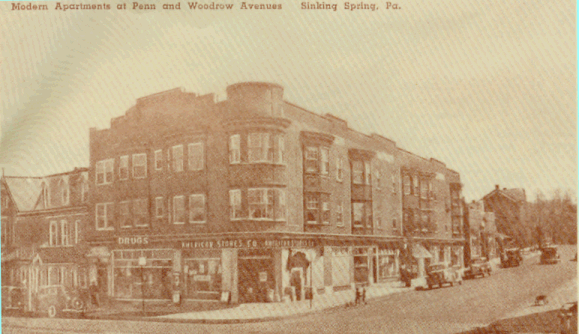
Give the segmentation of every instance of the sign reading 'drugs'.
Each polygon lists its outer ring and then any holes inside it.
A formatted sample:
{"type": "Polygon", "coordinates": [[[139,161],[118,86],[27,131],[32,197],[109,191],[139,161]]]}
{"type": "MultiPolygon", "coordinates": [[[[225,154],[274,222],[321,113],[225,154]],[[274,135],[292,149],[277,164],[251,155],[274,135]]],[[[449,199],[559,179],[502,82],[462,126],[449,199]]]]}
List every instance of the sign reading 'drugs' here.
{"type": "Polygon", "coordinates": [[[211,240],[189,241],[185,241],[179,242],[179,247],[189,249],[211,249],[234,248],[286,248],[284,247],[293,248],[306,248],[315,246],[315,242],[312,240],[298,240],[292,239],[276,240],[254,239],[237,239],[233,240],[211,240]]]}

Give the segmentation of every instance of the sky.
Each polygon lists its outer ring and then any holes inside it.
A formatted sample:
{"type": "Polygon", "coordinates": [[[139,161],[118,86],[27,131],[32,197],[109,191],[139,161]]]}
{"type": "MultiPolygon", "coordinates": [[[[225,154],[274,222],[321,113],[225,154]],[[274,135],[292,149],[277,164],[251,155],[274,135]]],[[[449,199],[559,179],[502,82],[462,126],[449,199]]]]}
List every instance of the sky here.
{"type": "MultiPolygon", "coordinates": [[[[557,189],[577,194],[577,51],[575,1],[564,0],[549,4],[535,1],[474,0],[400,1],[398,10],[386,9],[386,2],[376,2],[377,10],[346,11],[342,0],[324,2],[337,4],[337,10],[301,10],[301,1],[271,1],[282,5],[282,10],[241,10],[242,1],[232,0],[234,10],[190,10],[186,2],[180,2],[181,10],[163,10],[158,1],[156,10],[132,10],[116,10],[119,2],[107,2],[111,10],[55,10],[56,2],[33,2],[48,5],[48,11],[12,10],[12,2],[0,2],[0,161],[5,175],[40,176],[89,166],[89,128],[109,128],[111,118],[123,115],[140,97],[177,87],[200,94],[214,93],[224,100],[226,85],[244,81],[268,81],[284,86],[284,99],[319,114],[330,113],[346,120],[351,127],[366,134],[375,132],[395,141],[398,146],[426,158],[434,157],[460,173],[465,200],[478,200],[494,189],[496,183],[505,188],[524,188],[530,201],[538,191],[548,195],[557,189]]],[[[199,3],[227,3],[219,0],[199,3]]]]}

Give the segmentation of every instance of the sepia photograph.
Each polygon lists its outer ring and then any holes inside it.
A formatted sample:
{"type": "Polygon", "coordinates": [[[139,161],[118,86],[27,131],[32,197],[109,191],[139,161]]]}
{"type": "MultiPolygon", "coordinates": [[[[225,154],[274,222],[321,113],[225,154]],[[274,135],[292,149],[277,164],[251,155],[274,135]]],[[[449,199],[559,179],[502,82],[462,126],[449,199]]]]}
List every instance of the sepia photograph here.
{"type": "Polygon", "coordinates": [[[1,1],[0,6],[0,75],[1,328],[3,333],[317,333],[457,334],[577,333],[577,210],[578,158],[576,2],[442,0],[438,1],[300,1],[278,0],[129,1],[115,0],[1,1]]]}

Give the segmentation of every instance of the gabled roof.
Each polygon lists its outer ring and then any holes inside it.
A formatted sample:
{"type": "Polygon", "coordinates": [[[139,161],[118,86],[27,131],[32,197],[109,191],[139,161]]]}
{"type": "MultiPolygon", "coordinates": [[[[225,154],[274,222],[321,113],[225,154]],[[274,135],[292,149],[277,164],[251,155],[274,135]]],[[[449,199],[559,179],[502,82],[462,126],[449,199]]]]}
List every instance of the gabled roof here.
{"type": "Polygon", "coordinates": [[[39,200],[42,193],[42,178],[36,177],[2,177],[5,183],[8,191],[14,202],[19,212],[20,211],[29,211],[34,210],[39,200]]]}
{"type": "Polygon", "coordinates": [[[503,188],[505,189],[496,189],[491,192],[482,198],[485,199],[497,195],[503,196],[510,200],[514,202],[526,202],[526,194],[524,189],[520,188],[515,188],[509,189],[503,188]]]}

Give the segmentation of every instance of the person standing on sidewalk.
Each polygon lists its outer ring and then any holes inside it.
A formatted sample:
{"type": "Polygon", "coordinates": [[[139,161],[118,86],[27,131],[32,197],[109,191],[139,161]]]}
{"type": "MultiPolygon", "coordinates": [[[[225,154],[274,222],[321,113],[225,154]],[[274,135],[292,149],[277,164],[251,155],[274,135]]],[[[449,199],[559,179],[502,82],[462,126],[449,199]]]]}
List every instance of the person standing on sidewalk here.
{"type": "Polygon", "coordinates": [[[100,304],[98,292],[98,288],[96,284],[97,283],[93,281],[89,287],[89,292],[90,296],[91,304],[97,306],[95,307],[100,308],[100,304]]]}

